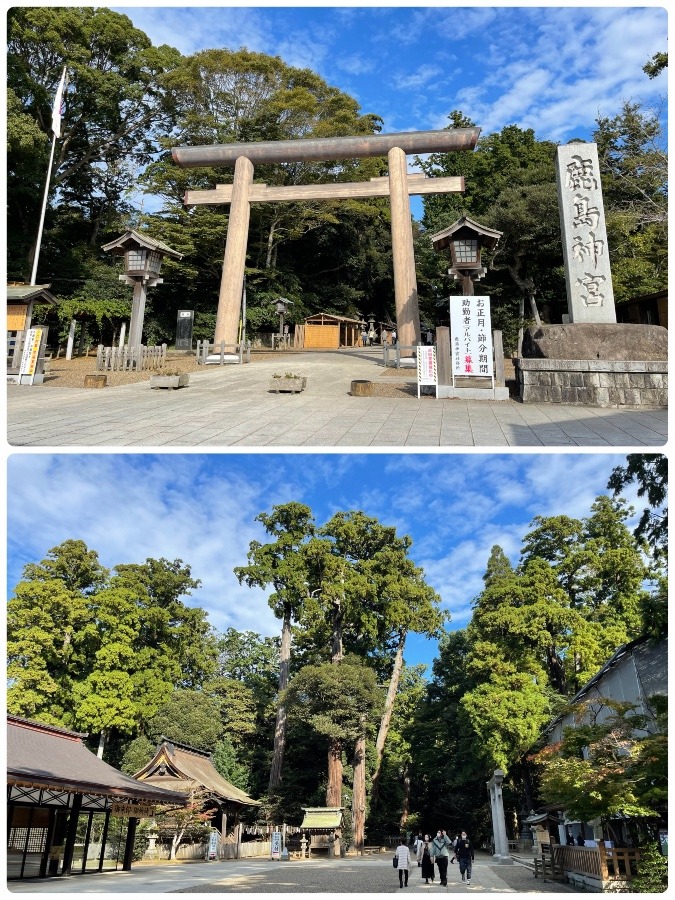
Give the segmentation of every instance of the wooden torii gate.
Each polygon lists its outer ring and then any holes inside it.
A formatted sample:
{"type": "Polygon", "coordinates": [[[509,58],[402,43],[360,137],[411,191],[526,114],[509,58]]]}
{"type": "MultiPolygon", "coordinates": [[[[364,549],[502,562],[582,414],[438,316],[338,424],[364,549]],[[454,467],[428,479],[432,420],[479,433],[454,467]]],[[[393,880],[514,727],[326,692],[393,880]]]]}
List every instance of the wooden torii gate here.
{"type": "Polygon", "coordinates": [[[279,202],[390,196],[391,227],[396,315],[399,341],[404,346],[420,344],[421,336],[409,196],[464,191],[464,177],[427,178],[423,175],[407,175],[406,154],[474,150],[481,129],[470,128],[329,138],[177,147],[172,150],[173,159],[181,168],[234,166],[233,185],[217,185],[215,190],[186,191],[185,205],[230,204],[230,211],[215,333],[215,343],[236,344],[245,265],[251,202],[279,202]],[[254,164],[363,158],[386,155],[389,163],[389,175],[364,182],[271,187],[253,183],[254,164]]]}

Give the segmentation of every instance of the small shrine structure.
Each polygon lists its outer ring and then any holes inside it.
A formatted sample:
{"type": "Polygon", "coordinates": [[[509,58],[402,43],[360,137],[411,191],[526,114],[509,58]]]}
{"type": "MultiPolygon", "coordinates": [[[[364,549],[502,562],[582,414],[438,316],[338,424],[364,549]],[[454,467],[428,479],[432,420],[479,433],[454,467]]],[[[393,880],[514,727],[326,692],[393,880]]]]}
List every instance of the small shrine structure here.
{"type": "Polygon", "coordinates": [[[223,850],[219,855],[229,859],[232,855],[238,859],[243,832],[242,817],[246,810],[258,807],[260,803],[229,782],[216,770],[210,753],[162,736],[161,741],[151,761],[134,775],[137,780],[181,794],[189,796],[197,792],[204,794],[204,811],[212,810],[211,826],[220,832],[220,844],[232,846],[233,854],[223,850]]]}
{"type": "Polygon", "coordinates": [[[304,321],[304,326],[301,327],[302,345],[305,349],[338,349],[342,347],[356,347],[360,345],[361,333],[367,326],[366,321],[328,313],[320,313],[307,317],[304,321]]]}
{"type": "Polygon", "coordinates": [[[343,822],[343,807],[328,807],[310,808],[302,807],[305,815],[301,826],[302,834],[301,845],[303,852],[307,846],[307,833],[309,837],[309,857],[311,858],[312,852],[338,858],[341,854],[341,842],[343,822]]]}

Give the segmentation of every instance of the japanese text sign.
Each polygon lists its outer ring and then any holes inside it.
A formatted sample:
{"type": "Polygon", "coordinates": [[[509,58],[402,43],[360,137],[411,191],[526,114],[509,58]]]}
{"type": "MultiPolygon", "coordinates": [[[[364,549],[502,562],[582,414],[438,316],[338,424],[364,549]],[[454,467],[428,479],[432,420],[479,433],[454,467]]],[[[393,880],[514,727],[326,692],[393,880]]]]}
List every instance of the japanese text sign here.
{"type": "Polygon", "coordinates": [[[450,312],[453,377],[493,377],[493,358],[492,335],[490,315],[490,299],[486,296],[459,296],[450,298],[450,312]]]}

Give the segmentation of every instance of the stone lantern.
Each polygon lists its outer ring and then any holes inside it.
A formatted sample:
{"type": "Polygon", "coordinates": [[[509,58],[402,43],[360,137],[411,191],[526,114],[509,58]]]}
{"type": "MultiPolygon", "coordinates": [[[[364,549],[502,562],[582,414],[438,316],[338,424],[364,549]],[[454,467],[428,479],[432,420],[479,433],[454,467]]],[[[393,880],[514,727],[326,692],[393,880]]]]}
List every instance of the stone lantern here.
{"type": "Polygon", "coordinates": [[[448,272],[461,281],[463,296],[474,296],[474,283],[486,274],[486,269],[482,266],[481,257],[482,248],[493,251],[503,233],[484,226],[464,215],[446,229],[432,236],[431,240],[434,248],[437,252],[449,247],[452,265],[448,272]]]}
{"type": "Polygon", "coordinates": [[[130,230],[102,247],[103,251],[125,256],[125,273],[119,276],[120,280],[134,286],[128,344],[131,350],[141,346],[147,288],[164,282],[159,276],[162,261],[165,256],[179,261],[183,255],[157,240],[133,230],[130,230]]]}

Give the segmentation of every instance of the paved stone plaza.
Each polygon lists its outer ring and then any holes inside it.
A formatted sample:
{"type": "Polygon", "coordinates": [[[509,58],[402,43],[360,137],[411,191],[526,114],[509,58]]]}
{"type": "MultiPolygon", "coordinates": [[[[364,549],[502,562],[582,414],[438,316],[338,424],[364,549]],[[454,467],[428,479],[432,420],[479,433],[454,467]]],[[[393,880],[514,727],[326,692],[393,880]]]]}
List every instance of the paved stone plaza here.
{"type": "Polygon", "coordinates": [[[430,895],[452,893],[572,893],[573,889],[567,885],[535,879],[531,869],[519,864],[508,866],[490,865],[491,859],[484,855],[477,855],[471,885],[462,885],[456,865],[449,867],[447,889],[437,882],[426,886],[417,867],[411,871],[408,888],[401,890],[398,885],[398,876],[392,865],[392,853],[379,856],[328,861],[318,860],[307,861],[273,862],[266,859],[170,865],[137,866],[130,872],[114,872],[57,879],[53,878],[10,883],[8,889],[13,893],[269,893],[424,893],[430,895]]]}
{"type": "Polygon", "coordinates": [[[325,352],[285,355],[241,366],[210,367],[191,376],[189,387],[174,391],[152,389],[148,381],[101,389],[8,385],[8,441],[12,446],[143,447],[399,447],[504,447],[508,446],[617,447],[665,445],[667,435],[667,409],[608,409],[550,404],[523,404],[517,401],[437,400],[433,397],[351,397],[351,380],[370,380],[383,384],[381,351],[325,352]],[[290,371],[307,377],[307,390],[297,394],[275,393],[268,391],[271,375],[290,371]]]}

